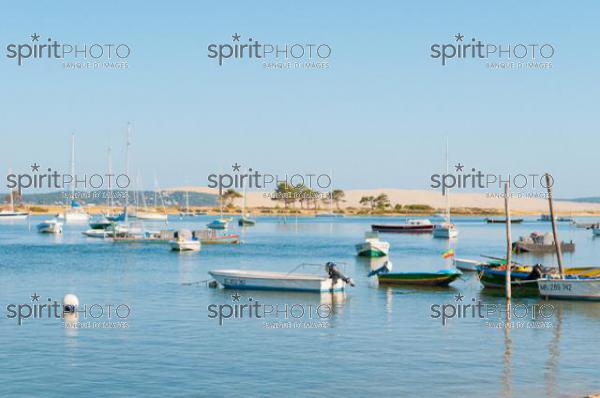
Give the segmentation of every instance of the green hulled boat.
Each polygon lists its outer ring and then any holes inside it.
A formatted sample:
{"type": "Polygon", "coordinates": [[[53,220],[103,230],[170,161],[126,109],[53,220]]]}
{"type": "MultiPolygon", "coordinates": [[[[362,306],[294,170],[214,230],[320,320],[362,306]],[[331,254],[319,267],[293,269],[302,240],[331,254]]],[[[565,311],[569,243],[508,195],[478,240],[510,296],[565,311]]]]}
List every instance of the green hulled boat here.
{"type": "Polygon", "coordinates": [[[377,275],[379,284],[382,285],[409,285],[432,286],[447,286],[462,275],[461,271],[453,269],[445,269],[434,272],[404,272],[396,273],[390,272],[392,268],[391,262],[387,261],[383,266],[376,270],[370,272],[368,276],[377,275]]]}
{"type": "MultiPolygon", "coordinates": [[[[542,276],[537,271],[533,272],[533,267],[519,267],[511,271],[511,284],[512,288],[524,293],[530,292],[537,294],[538,290],[537,279],[542,276]]],[[[504,289],[506,284],[506,269],[481,268],[478,275],[482,285],[486,288],[504,289]]]]}
{"type": "MultiPolygon", "coordinates": [[[[545,275],[553,272],[552,269],[544,268],[538,264],[534,266],[516,266],[511,269],[511,288],[522,293],[530,293],[536,295],[540,294],[537,281],[545,275]]],[[[485,288],[500,289],[505,289],[506,281],[506,270],[504,266],[497,268],[481,268],[478,275],[481,282],[485,288]]],[[[594,277],[600,273],[600,269],[596,267],[571,267],[564,270],[566,276],[575,275],[590,277],[594,277]]],[[[554,272],[558,272],[556,269],[554,272]]]]}
{"type": "Polygon", "coordinates": [[[256,221],[246,216],[243,216],[238,219],[238,225],[241,226],[254,226],[256,223],[256,221]]]}

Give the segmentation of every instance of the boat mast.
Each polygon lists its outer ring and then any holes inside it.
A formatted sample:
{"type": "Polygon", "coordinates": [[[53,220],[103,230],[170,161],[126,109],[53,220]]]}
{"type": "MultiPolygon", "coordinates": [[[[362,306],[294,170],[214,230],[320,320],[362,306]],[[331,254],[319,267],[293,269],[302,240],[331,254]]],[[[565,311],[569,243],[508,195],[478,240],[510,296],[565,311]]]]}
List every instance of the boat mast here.
{"type": "Polygon", "coordinates": [[[330,172],[330,177],[331,181],[330,192],[330,212],[330,216],[333,216],[333,186],[332,175],[333,173],[331,169],[330,172]]]}
{"type": "MultiPolygon", "coordinates": [[[[445,197],[446,213],[445,217],[447,223],[450,223],[450,218],[449,197],[449,192],[447,189],[445,197]]],[[[446,136],[445,160],[446,164],[446,175],[448,175],[449,171],[449,167],[448,162],[449,164],[448,155],[448,139],[446,136]]]]}
{"type": "Polygon", "coordinates": [[[145,197],[145,191],[143,187],[143,183],[141,177],[140,171],[138,169],[138,174],[137,179],[139,188],[137,189],[141,189],[141,193],[140,194],[142,205],[145,211],[147,211],[147,203],[145,197]]]}
{"type": "Polygon", "coordinates": [[[552,192],[552,188],[551,177],[549,173],[546,173],[545,176],[547,187],[549,206],[550,215],[551,219],[554,242],[557,256],[559,271],[561,279],[565,278],[562,259],[562,250],[558,235],[555,217],[554,214],[552,192]]]}
{"type": "Polygon", "coordinates": [[[10,211],[13,212],[14,212],[14,190],[12,189],[10,189],[10,211]]]}
{"type": "Polygon", "coordinates": [[[244,194],[243,202],[242,211],[241,215],[243,219],[244,218],[246,211],[246,187],[244,184],[243,191],[243,196],[244,194]]]}
{"type": "Polygon", "coordinates": [[[75,183],[74,185],[73,180],[75,177],[75,136],[72,132],[71,149],[71,201],[71,208],[73,203],[75,199],[75,183]]]}
{"type": "Polygon", "coordinates": [[[111,182],[112,172],[111,147],[109,146],[107,151],[108,161],[108,173],[109,177],[108,182],[108,187],[107,203],[108,209],[107,209],[109,214],[112,214],[112,186],[111,182]]]}
{"type": "MultiPolygon", "coordinates": [[[[506,261],[505,284],[505,292],[507,301],[510,301],[512,296],[511,273],[512,251],[511,223],[511,218],[509,202],[509,186],[507,182],[504,187],[504,195],[506,223],[506,236],[507,252],[506,261]]],[[[507,318],[508,316],[510,320],[510,313],[507,313],[507,318]]],[[[506,308],[510,311],[510,305],[506,308]]]]}
{"type": "Polygon", "coordinates": [[[190,191],[186,190],[186,213],[190,213],[189,198],[189,192],[190,191]]]}
{"type": "MultiPolygon", "coordinates": [[[[126,171],[125,173],[129,180],[129,153],[130,139],[131,125],[128,121],[126,136],[126,156],[125,165],[126,171]]],[[[124,218],[124,222],[127,223],[128,221],[128,192],[126,189],[125,195],[124,218]]]]}

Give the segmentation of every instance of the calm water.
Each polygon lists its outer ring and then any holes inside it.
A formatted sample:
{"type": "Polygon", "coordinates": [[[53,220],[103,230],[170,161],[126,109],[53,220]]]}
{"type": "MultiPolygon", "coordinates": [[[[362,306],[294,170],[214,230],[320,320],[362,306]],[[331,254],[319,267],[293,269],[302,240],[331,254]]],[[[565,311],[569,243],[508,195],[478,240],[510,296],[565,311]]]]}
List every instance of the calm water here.
{"type": "MultiPolygon", "coordinates": [[[[241,231],[236,225],[231,231],[243,234],[243,246],[204,246],[202,252],[177,254],[160,245],[120,245],[81,237],[84,226],[66,226],[62,237],[39,235],[24,222],[0,223],[0,396],[264,396],[310,396],[330,394],[357,398],[367,395],[390,396],[579,396],[599,390],[598,363],[600,348],[595,335],[600,324],[600,303],[550,302],[556,306],[551,328],[494,329],[478,318],[453,319],[444,327],[439,319],[431,319],[431,304],[456,303],[455,294],[489,303],[504,303],[501,297],[482,291],[475,277],[468,276],[446,289],[381,288],[365,274],[380,263],[355,258],[354,244],[360,242],[370,223],[394,220],[357,218],[335,220],[291,220],[285,224],[275,218],[259,220],[257,226],[241,231]],[[306,293],[241,292],[241,300],[281,306],[299,304],[306,308],[330,303],[334,309],[326,328],[266,328],[263,319],[227,319],[222,326],[208,316],[207,305],[232,304],[231,291],[207,288],[208,270],[218,268],[240,268],[288,271],[301,263],[323,263],[329,259],[345,263],[342,269],[358,283],[344,297],[306,293]],[[59,319],[27,319],[21,326],[7,317],[7,304],[30,304],[35,291],[42,302],[50,298],[60,301],[65,293],[76,293],[82,304],[127,304],[131,309],[127,328],[65,330],[59,319]]],[[[449,243],[426,235],[385,235],[381,236],[392,244],[391,257],[396,271],[434,270],[446,265],[440,254],[449,243]]],[[[504,254],[504,226],[459,218],[460,237],[453,243],[458,257],[504,254]]],[[[560,225],[561,239],[576,241],[576,253],[564,257],[572,265],[599,264],[600,244],[587,230],[560,225]]],[[[550,225],[531,221],[513,227],[514,237],[536,230],[550,231],[550,225]]],[[[207,216],[188,222],[173,221],[171,227],[204,227],[207,216]]],[[[538,298],[516,298],[514,303],[542,303],[538,298]]],[[[553,256],[542,258],[517,258],[552,264],[553,256]]]]}

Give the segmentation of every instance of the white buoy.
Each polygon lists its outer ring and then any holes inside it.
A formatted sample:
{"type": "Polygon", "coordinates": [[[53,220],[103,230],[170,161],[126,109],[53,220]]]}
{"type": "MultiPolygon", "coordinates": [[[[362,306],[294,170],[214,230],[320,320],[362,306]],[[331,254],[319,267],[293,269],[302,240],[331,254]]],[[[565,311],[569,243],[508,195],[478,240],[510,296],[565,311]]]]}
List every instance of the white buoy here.
{"type": "Polygon", "coordinates": [[[69,293],[64,296],[63,301],[63,312],[70,313],[76,312],[79,306],[79,300],[77,296],[69,293]]]}

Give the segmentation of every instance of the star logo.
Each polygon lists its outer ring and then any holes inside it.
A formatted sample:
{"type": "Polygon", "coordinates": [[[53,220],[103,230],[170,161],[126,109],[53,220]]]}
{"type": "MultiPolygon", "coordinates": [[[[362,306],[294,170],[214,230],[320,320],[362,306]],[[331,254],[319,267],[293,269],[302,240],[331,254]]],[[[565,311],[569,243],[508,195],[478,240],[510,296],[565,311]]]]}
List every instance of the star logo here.
{"type": "Polygon", "coordinates": [[[453,37],[455,37],[457,42],[459,41],[463,41],[464,37],[464,35],[462,35],[459,33],[458,33],[453,37]]]}
{"type": "Polygon", "coordinates": [[[36,163],[32,164],[34,165],[31,165],[32,172],[36,172],[39,171],[39,167],[41,166],[36,163]]]}
{"type": "Polygon", "coordinates": [[[237,162],[233,165],[232,166],[233,171],[237,172],[241,171],[240,170],[241,165],[238,165],[237,162]]]}
{"type": "Polygon", "coordinates": [[[37,295],[37,293],[34,293],[32,296],[31,294],[32,302],[38,302],[40,297],[41,296],[37,295]]]}
{"type": "Polygon", "coordinates": [[[35,33],[30,36],[32,40],[32,42],[37,41],[39,41],[40,36],[36,33],[35,33]]]}
{"type": "Polygon", "coordinates": [[[238,41],[238,42],[240,41],[240,37],[242,37],[238,34],[236,32],[233,36],[232,34],[233,41],[238,41]]]}
{"type": "Polygon", "coordinates": [[[458,302],[462,302],[464,298],[464,294],[463,296],[460,292],[456,295],[455,296],[455,300],[458,302]]]}
{"type": "Polygon", "coordinates": [[[457,172],[462,172],[464,167],[464,165],[463,165],[459,162],[458,164],[454,166],[457,172]]]}
{"type": "Polygon", "coordinates": [[[239,295],[236,291],[235,294],[230,297],[232,297],[232,301],[235,301],[239,302],[241,297],[241,295],[239,295]]]}

